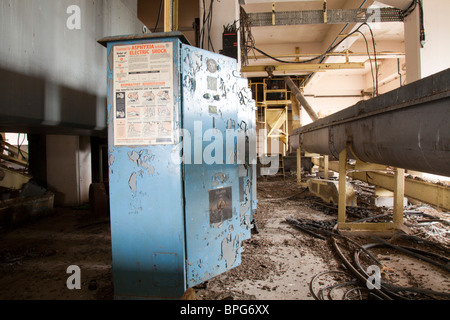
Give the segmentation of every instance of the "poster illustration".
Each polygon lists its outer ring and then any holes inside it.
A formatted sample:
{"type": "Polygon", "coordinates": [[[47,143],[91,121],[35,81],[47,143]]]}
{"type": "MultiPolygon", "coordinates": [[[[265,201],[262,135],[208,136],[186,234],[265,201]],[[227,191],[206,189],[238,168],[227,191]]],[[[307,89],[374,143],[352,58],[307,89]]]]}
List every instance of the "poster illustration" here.
{"type": "Polygon", "coordinates": [[[173,83],[173,42],[164,42],[162,43],[152,43],[118,46],[114,46],[114,104],[113,108],[114,116],[114,142],[115,146],[126,145],[150,145],[175,144],[174,120],[176,116],[176,111],[173,99],[174,92],[173,83]]]}

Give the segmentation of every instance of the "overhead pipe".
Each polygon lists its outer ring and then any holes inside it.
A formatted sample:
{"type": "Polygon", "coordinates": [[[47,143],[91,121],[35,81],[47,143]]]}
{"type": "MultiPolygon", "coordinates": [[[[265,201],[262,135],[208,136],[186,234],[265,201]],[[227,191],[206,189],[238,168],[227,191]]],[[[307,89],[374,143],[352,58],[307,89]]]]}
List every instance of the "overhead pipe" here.
{"type": "Polygon", "coordinates": [[[303,107],[313,121],[317,121],[319,118],[317,114],[309,104],[305,98],[302,94],[300,90],[289,76],[285,76],[287,77],[284,77],[286,83],[291,90],[295,97],[298,101],[303,107]]]}
{"type": "Polygon", "coordinates": [[[290,138],[291,147],[295,149],[300,147],[306,151],[339,158],[339,153],[351,144],[352,148],[348,156],[367,162],[450,177],[450,69],[441,72],[366,101],[362,101],[351,107],[321,119],[309,125],[294,130],[290,138]]]}

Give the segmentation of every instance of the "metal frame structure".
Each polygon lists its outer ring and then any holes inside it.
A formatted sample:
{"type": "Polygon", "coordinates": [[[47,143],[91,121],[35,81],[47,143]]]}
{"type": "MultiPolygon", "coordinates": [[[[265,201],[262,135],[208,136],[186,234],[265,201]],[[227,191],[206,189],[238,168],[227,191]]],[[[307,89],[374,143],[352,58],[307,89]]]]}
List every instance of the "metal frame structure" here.
{"type": "MultiPolygon", "coordinates": [[[[295,130],[291,138],[291,146],[297,149],[298,164],[300,168],[300,148],[321,155],[326,155],[339,159],[338,167],[333,169],[339,172],[340,180],[339,193],[345,195],[345,177],[348,175],[364,181],[368,180],[365,171],[386,170],[386,166],[396,167],[394,176],[375,171],[371,176],[376,177],[377,181],[366,181],[395,192],[394,225],[378,225],[376,229],[398,228],[401,223],[404,194],[448,210],[450,199],[449,187],[436,185],[432,187],[426,183],[412,185],[411,181],[404,178],[404,169],[446,176],[450,176],[450,148],[446,141],[450,140],[450,110],[448,106],[450,95],[450,69],[444,71],[367,101],[362,101],[354,106],[317,121],[307,126],[295,130]],[[347,158],[357,159],[357,164],[351,174],[347,172],[347,158]]],[[[339,199],[339,226],[349,226],[345,221],[345,207],[344,198],[339,199]]],[[[366,224],[365,228],[373,229],[373,226],[366,224]]],[[[300,174],[297,181],[302,184],[300,174]]],[[[326,166],[330,165],[326,160],[326,166]]]]}
{"type": "MultiPolygon", "coordinates": [[[[409,197],[431,205],[442,210],[450,210],[450,190],[447,186],[425,181],[411,176],[410,177],[406,171],[404,180],[405,186],[405,197],[409,197]]],[[[394,191],[395,185],[394,175],[392,170],[385,166],[370,164],[366,164],[363,168],[347,164],[347,176],[350,178],[365,182],[382,188],[387,190],[394,191]],[[368,169],[368,165],[371,170],[369,176],[364,169],[368,169]]],[[[313,163],[319,167],[319,170],[339,172],[339,161],[323,161],[318,154],[312,158],[313,163]],[[328,166],[329,170],[325,170],[325,166],[328,166]]],[[[298,175],[298,185],[306,185],[301,182],[301,175],[298,175]]],[[[323,156],[324,158],[329,156],[323,156]]]]}
{"type": "Polygon", "coordinates": [[[402,10],[394,8],[378,8],[377,10],[360,8],[358,9],[332,9],[316,10],[294,11],[284,11],[276,12],[274,5],[272,12],[267,12],[249,13],[248,16],[251,22],[252,27],[274,26],[293,25],[318,24],[342,24],[347,23],[382,22],[403,22],[404,20],[402,10]]]}
{"type": "Polygon", "coordinates": [[[288,88],[283,78],[278,78],[270,79],[266,78],[261,82],[254,82],[250,81],[249,85],[252,90],[257,108],[257,113],[256,118],[261,130],[259,137],[257,150],[259,156],[263,156],[269,153],[269,141],[278,140],[282,142],[284,147],[276,152],[283,156],[287,154],[289,147],[289,121],[288,117],[289,111],[288,105],[292,104],[291,96],[291,92],[288,88]],[[268,83],[273,80],[284,82],[284,85],[276,89],[269,89],[268,83]],[[268,98],[268,94],[281,94],[285,99],[272,99],[268,98]]]}

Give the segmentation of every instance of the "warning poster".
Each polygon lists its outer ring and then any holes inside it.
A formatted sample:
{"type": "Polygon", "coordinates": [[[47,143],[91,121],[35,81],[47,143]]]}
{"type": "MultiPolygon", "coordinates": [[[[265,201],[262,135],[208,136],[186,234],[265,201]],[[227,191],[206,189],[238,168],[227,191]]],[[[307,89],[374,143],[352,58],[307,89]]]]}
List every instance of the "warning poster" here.
{"type": "Polygon", "coordinates": [[[126,145],[151,145],[174,144],[174,126],[175,112],[173,85],[173,42],[164,42],[162,43],[152,43],[118,46],[114,46],[114,64],[113,68],[114,78],[114,142],[115,146],[126,145]]]}

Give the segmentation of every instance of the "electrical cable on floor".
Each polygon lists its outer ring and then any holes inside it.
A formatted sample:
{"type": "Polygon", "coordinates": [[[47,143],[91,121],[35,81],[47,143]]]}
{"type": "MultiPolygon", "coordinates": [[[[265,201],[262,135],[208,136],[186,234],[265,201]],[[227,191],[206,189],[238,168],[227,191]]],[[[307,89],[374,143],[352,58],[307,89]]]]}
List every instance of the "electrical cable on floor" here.
{"type": "Polygon", "coordinates": [[[314,299],[319,300],[323,300],[318,296],[317,296],[314,290],[314,284],[317,279],[322,276],[326,274],[331,274],[331,273],[344,275],[348,275],[346,272],[337,270],[332,270],[334,271],[325,271],[318,274],[314,276],[310,282],[309,286],[310,292],[314,298],[314,299]]]}
{"type": "Polygon", "coordinates": [[[264,199],[258,200],[261,202],[273,202],[287,200],[291,198],[295,197],[302,194],[309,189],[306,188],[299,192],[295,193],[292,195],[286,197],[271,199],[264,199]]]}
{"type": "MultiPolygon", "coordinates": [[[[364,284],[367,283],[367,280],[369,278],[359,272],[350,262],[344,255],[338,245],[335,238],[331,237],[333,247],[340,258],[349,272],[364,284]]],[[[375,288],[374,287],[374,292],[379,296],[385,300],[393,300],[393,298],[384,292],[379,289],[375,288]]]]}
{"type": "MultiPolygon", "coordinates": [[[[398,299],[406,300],[406,298],[399,295],[399,292],[410,292],[423,294],[428,296],[431,295],[437,296],[441,296],[449,298],[450,294],[425,289],[417,288],[403,287],[394,285],[386,282],[381,282],[381,290],[382,290],[398,299]]],[[[427,255],[431,256],[435,259],[447,260],[446,258],[434,254],[430,252],[423,251],[418,249],[395,246],[395,249],[400,249],[404,253],[420,260],[428,260],[429,263],[434,264],[438,264],[437,262],[432,260],[425,257],[427,255]]],[[[360,250],[355,250],[353,259],[357,269],[367,278],[369,277],[365,272],[360,262],[360,250]]],[[[388,245],[384,243],[373,243],[362,246],[367,250],[378,247],[391,247],[391,244],[388,245]]],[[[439,264],[438,266],[446,270],[445,266],[439,264]]]]}
{"type": "Polygon", "coordinates": [[[322,227],[318,226],[314,226],[305,224],[298,220],[289,218],[285,221],[290,224],[305,230],[310,231],[307,233],[314,233],[314,237],[315,236],[319,238],[323,238],[322,235],[330,236],[328,237],[333,238],[339,238],[344,240],[352,244],[358,248],[362,250],[368,255],[379,265],[381,264],[371,253],[362,246],[349,238],[344,236],[340,234],[335,230],[329,231],[322,227]],[[321,235],[317,233],[323,233],[321,235]]]}
{"type": "Polygon", "coordinates": [[[332,286],[327,287],[329,288],[329,291],[328,296],[329,300],[334,300],[332,295],[333,291],[339,288],[345,287],[348,286],[353,286],[358,284],[359,283],[355,280],[352,281],[340,283],[332,286]]]}
{"type": "MultiPolygon", "coordinates": [[[[337,237],[330,237],[334,248],[347,270],[352,275],[356,277],[360,282],[366,284],[370,276],[364,270],[359,260],[359,254],[363,251],[367,254],[371,248],[378,247],[391,247],[418,259],[425,261],[442,268],[444,270],[448,271],[448,266],[450,259],[425,251],[419,249],[396,246],[389,244],[382,240],[378,243],[366,245],[358,245],[359,249],[355,250],[353,255],[354,265],[345,257],[336,240],[337,237]],[[437,262],[437,260],[443,261],[445,264],[437,262]]],[[[449,298],[450,294],[442,292],[437,292],[432,290],[417,288],[401,287],[382,281],[380,289],[375,288],[369,291],[369,297],[381,300],[410,300],[399,293],[415,293],[434,300],[434,296],[439,296],[449,298]]],[[[329,271],[320,273],[312,278],[310,285],[310,289],[311,293],[316,300],[324,300],[324,292],[329,289],[328,297],[332,299],[331,294],[332,290],[347,285],[351,284],[345,283],[327,286],[319,291],[318,296],[314,291],[314,282],[321,276],[328,273],[338,272],[343,273],[343,271],[329,271]]],[[[344,294],[344,299],[349,299],[350,292],[357,291],[361,300],[361,290],[369,290],[363,287],[357,287],[349,290],[344,294]]],[[[381,264],[370,253],[370,258],[379,265],[381,264]]],[[[335,227],[333,232],[338,232],[335,227]]],[[[348,240],[344,236],[343,239],[348,240]]]]}
{"type": "Polygon", "coordinates": [[[378,237],[373,236],[372,238],[378,242],[387,246],[391,248],[414,257],[420,260],[427,262],[440,268],[448,272],[450,272],[449,264],[450,260],[443,257],[438,256],[429,252],[425,252],[417,249],[412,248],[408,248],[401,246],[397,246],[390,243],[378,237]],[[439,263],[434,259],[439,259],[445,262],[445,264],[439,263]],[[426,257],[431,255],[433,258],[426,257]]]}

